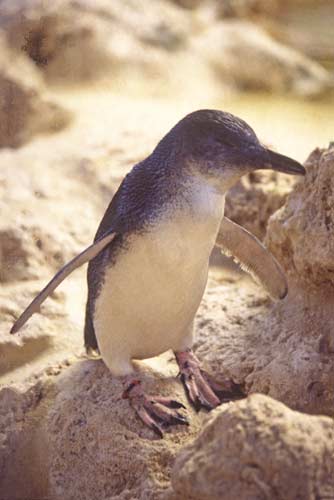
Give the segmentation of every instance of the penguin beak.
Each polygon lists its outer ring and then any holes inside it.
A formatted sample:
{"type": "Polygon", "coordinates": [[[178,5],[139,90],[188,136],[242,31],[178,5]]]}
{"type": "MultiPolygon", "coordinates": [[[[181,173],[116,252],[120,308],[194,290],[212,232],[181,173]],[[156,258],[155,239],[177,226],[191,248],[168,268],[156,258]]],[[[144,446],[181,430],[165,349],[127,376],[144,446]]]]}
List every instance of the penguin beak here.
{"type": "Polygon", "coordinates": [[[265,153],[266,158],[265,165],[261,168],[270,169],[288,174],[297,175],[305,175],[306,171],[304,167],[298,162],[288,157],[270,150],[271,149],[263,148],[265,153]]]}

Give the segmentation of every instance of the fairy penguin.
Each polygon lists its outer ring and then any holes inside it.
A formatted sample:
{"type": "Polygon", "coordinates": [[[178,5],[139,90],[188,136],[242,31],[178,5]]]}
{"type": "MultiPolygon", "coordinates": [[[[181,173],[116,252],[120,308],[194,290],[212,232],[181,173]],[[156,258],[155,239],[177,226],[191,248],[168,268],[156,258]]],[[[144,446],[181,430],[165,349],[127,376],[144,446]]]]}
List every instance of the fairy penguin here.
{"type": "Polygon", "coordinates": [[[181,404],[166,397],[147,395],[138,379],[130,380],[133,372],[132,360],[149,358],[173,349],[188,396],[197,409],[203,407],[210,409],[239,393],[241,389],[231,381],[218,385],[210,374],[203,370],[198,359],[192,351],[194,318],[204,293],[208,276],[209,257],[215,245],[234,257],[261,282],[273,298],[283,298],[287,292],[287,284],[279,264],[256,237],[224,216],[225,193],[244,175],[258,169],[271,169],[289,174],[305,174],[304,168],[296,161],[273,151],[261,144],[252,128],[244,121],[229,113],[216,110],[198,110],[187,115],[170,130],[146,159],[135,165],[124,179],[107,209],[98,228],[93,244],[58,273],[19,319],[12,329],[12,333],[16,332],[53,289],[75,268],[89,260],[87,275],[88,293],[84,333],[87,350],[97,349],[113,375],[123,376],[128,385],[122,396],[128,398],[142,421],[161,436],[165,425],[188,422],[179,411],[181,404]]]}

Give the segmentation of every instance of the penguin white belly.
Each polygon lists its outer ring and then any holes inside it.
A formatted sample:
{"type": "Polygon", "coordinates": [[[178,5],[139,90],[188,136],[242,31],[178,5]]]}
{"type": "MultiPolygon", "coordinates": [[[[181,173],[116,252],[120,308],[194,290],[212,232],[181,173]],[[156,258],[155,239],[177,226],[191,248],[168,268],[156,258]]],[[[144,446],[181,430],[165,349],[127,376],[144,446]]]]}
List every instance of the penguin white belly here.
{"type": "Polygon", "coordinates": [[[101,356],[113,374],[124,375],[132,371],[131,359],[143,359],[155,356],[169,349],[180,350],[191,346],[192,338],[192,323],[202,298],[207,281],[209,256],[214,245],[222,216],[222,206],[200,222],[179,218],[167,221],[144,234],[135,234],[130,236],[125,248],[118,253],[113,264],[105,270],[104,282],[95,304],[94,317],[94,325],[101,356]]]}

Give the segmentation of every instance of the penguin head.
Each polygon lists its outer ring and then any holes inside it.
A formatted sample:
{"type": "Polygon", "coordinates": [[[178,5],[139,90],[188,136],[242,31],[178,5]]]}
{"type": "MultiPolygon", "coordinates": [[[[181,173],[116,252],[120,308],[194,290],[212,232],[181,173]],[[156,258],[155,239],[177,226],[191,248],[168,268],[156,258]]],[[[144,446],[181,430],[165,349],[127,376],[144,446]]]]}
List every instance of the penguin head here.
{"type": "Polygon", "coordinates": [[[272,151],[261,144],[252,128],[243,120],[231,114],[217,110],[200,110],[189,114],[180,121],[176,125],[162,141],[175,143],[175,149],[182,163],[187,165],[193,174],[203,176],[221,187],[224,191],[233,185],[242,175],[258,169],[270,169],[294,175],[305,175],[305,169],[301,164],[290,158],[272,151]]]}

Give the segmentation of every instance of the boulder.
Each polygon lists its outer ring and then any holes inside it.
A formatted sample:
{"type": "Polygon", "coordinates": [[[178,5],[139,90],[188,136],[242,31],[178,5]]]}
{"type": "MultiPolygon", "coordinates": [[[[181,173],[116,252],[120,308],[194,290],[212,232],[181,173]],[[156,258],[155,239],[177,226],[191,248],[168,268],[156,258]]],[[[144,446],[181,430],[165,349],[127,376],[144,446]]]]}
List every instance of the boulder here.
{"type": "Polygon", "coordinates": [[[332,498],[334,494],[334,423],[332,419],[325,417],[308,416],[291,410],[282,404],[266,396],[254,394],[247,399],[234,404],[224,405],[213,412],[207,424],[194,441],[178,454],[172,472],[172,484],[177,496],[173,499],[206,500],[229,500],[237,498],[241,500],[295,500],[299,498],[307,500],[315,500],[319,498],[332,498]]]}

